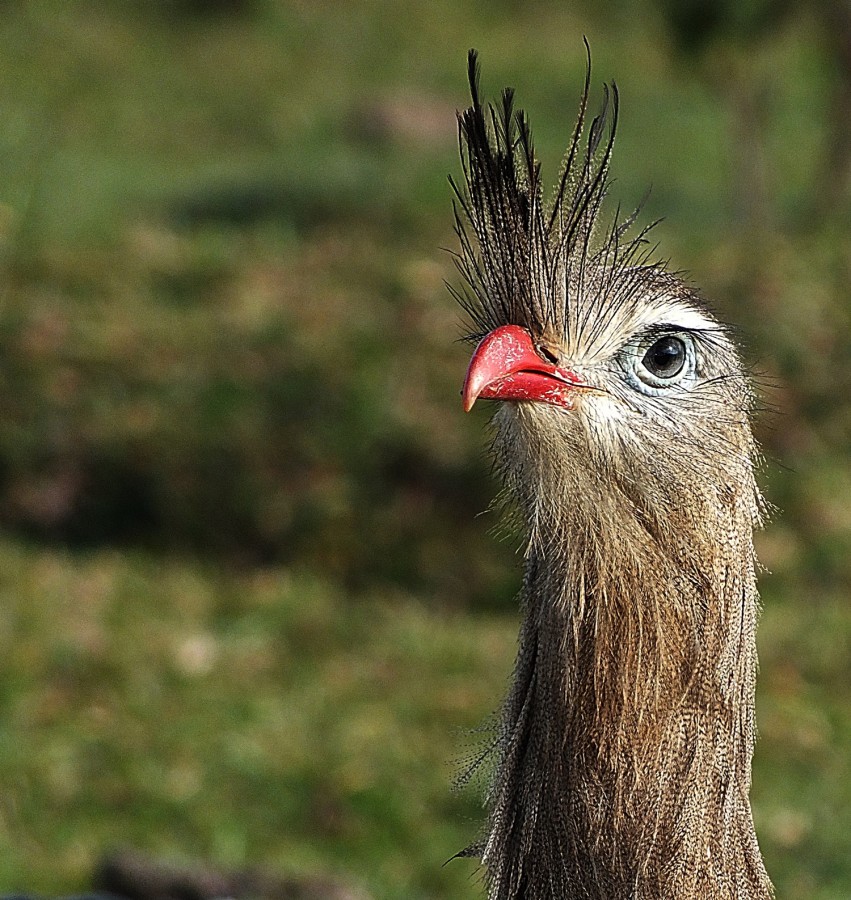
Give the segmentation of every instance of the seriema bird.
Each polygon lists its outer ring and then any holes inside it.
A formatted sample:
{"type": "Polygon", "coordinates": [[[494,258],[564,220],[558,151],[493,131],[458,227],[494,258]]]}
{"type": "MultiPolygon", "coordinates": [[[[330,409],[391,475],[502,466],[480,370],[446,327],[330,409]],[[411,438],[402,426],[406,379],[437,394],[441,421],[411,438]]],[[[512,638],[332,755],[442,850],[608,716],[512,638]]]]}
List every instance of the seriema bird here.
{"type": "Polygon", "coordinates": [[[520,514],[526,538],[518,657],[494,742],[486,830],[478,847],[491,900],[771,898],[773,892],[758,847],[750,806],[758,601],[752,536],[763,506],[754,475],[758,454],[749,424],[754,394],[732,338],[692,287],[654,260],[645,229],[633,234],[633,217],[606,222],[601,214],[618,114],[616,85],[605,88],[602,112],[586,125],[591,57],[577,121],[553,197],[546,200],[526,118],[507,89],[497,107],[481,104],[476,54],[471,51],[468,70],[473,104],[458,116],[464,180],[456,185],[457,262],[465,283],[454,291],[469,317],[471,340],[478,341],[462,390],[465,410],[481,399],[495,400],[493,454],[511,506],[520,514]]]}

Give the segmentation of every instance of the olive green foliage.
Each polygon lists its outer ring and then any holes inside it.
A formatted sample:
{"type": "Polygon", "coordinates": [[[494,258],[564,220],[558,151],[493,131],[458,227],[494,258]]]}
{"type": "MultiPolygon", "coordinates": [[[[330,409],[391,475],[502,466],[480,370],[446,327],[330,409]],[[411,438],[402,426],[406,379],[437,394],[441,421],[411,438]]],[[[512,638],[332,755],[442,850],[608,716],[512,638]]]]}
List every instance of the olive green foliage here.
{"type": "Polygon", "coordinates": [[[584,11],[561,3],[456,3],[90,2],[0,4],[0,597],[0,890],[76,891],[106,848],[124,843],[167,857],[340,875],[381,898],[477,897],[475,864],[448,858],[476,837],[480,803],[474,787],[451,794],[450,781],[502,693],[514,653],[517,538],[498,539],[486,453],[486,409],[464,417],[458,395],[467,357],[459,315],[442,282],[455,279],[448,173],[458,173],[454,111],[466,103],[465,51],[480,49],[486,94],[515,84],[552,181],[573,122],[584,69],[583,33],[593,46],[595,84],[616,77],[623,100],[612,193],[628,208],[646,199],[643,220],[658,218],[659,254],[688,269],[725,318],[738,323],[768,407],[757,425],[767,458],[763,483],[777,511],[758,542],[765,572],[754,808],[769,869],[783,898],[844,898],[851,895],[851,410],[850,201],[832,115],[844,87],[816,4],[766,17],[736,35],[714,26],[709,40],[686,39],[653,2],[584,11]]]}

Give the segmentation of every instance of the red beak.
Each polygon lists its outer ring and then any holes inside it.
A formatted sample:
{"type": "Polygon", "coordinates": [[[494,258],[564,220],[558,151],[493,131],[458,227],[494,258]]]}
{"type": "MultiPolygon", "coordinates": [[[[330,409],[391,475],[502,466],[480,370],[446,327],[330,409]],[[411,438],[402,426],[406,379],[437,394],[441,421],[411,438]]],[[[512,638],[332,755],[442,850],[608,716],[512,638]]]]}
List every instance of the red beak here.
{"type": "Polygon", "coordinates": [[[468,413],[478,398],[520,401],[536,401],[569,408],[573,408],[576,388],[589,387],[578,375],[543,360],[536,351],[529,332],[519,326],[509,325],[496,328],[481,341],[474,353],[467,371],[462,393],[464,410],[468,413]]]}

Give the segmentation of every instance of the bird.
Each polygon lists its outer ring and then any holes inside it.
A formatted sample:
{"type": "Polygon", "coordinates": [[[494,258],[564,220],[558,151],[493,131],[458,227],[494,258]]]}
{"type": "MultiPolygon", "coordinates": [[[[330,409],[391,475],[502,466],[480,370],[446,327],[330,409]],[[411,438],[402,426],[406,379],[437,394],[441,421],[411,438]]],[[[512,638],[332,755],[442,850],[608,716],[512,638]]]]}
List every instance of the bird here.
{"type": "Polygon", "coordinates": [[[500,505],[521,529],[523,566],[517,660],[491,736],[471,770],[484,767],[486,819],[480,839],[460,855],[478,855],[488,900],[762,900],[774,896],[757,841],[749,796],[755,736],[756,628],[760,608],[753,535],[768,513],[755,477],[762,459],[750,425],[757,408],[756,389],[733,333],[686,277],[658,258],[648,226],[638,226],[639,212],[604,211],[619,110],[617,83],[603,85],[599,113],[590,116],[591,56],[586,42],[587,66],[577,117],[555,187],[545,192],[527,115],[507,88],[497,102],[482,103],[477,52],[468,54],[470,106],[457,114],[462,177],[451,178],[457,247],[451,252],[460,276],[450,289],[462,308],[464,336],[474,348],[463,384],[463,408],[493,400],[491,455],[501,486],[500,505]]]}

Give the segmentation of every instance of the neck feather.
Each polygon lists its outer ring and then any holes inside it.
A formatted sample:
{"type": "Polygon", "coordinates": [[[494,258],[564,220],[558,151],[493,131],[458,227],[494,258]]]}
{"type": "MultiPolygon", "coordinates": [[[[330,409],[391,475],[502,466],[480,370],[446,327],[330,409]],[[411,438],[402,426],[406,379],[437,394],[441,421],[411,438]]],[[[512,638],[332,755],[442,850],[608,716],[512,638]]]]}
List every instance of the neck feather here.
{"type": "Polygon", "coordinates": [[[525,508],[531,534],[522,599],[523,622],[513,683],[502,712],[499,758],[489,797],[489,831],[483,856],[492,900],[567,900],[571,898],[669,900],[772,897],[758,847],[749,802],[751,759],[754,739],[755,631],[758,608],[752,544],[753,496],[715,490],[680,507],[674,496],[663,521],[644,514],[627,490],[612,490],[610,480],[602,490],[587,482],[569,499],[551,490],[542,508],[540,484],[534,487],[535,504],[525,508]]]}

